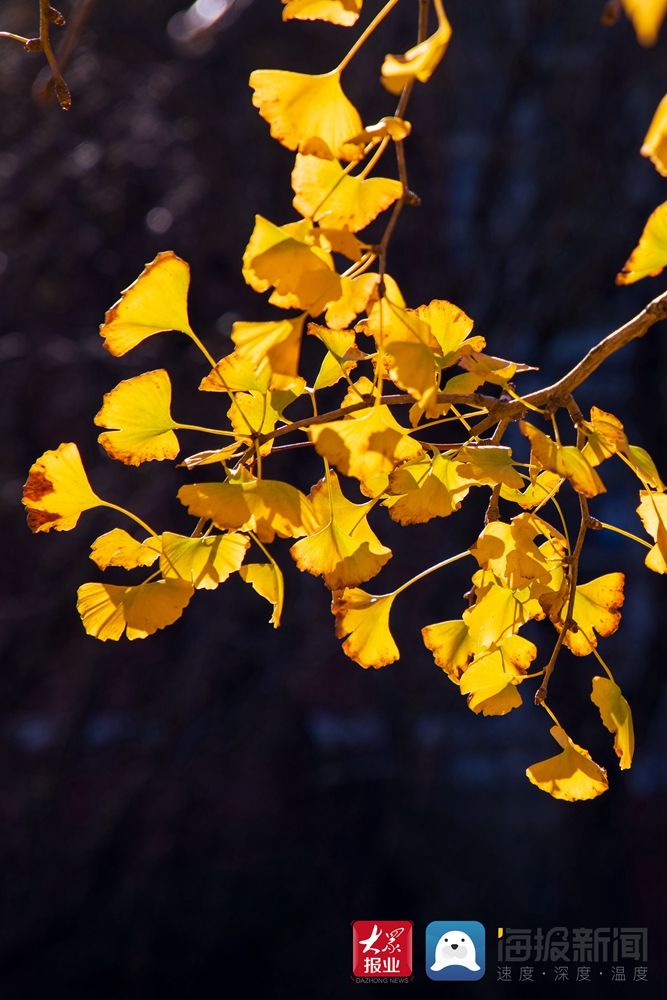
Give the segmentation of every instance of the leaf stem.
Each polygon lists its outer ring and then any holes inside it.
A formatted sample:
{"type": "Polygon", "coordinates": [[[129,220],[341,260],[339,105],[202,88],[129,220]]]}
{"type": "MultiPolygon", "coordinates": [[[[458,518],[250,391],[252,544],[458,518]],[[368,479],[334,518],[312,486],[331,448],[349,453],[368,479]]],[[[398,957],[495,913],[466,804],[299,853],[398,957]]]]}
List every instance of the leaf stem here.
{"type": "Polygon", "coordinates": [[[358,38],[333,72],[342,73],[368,39],[396,5],[399,0],[389,0],[370,23],[358,38]]]}
{"type": "Polygon", "coordinates": [[[237,437],[236,432],[221,429],[204,427],[202,426],[179,423],[175,423],[174,426],[176,430],[187,430],[205,433],[220,436],[235,438],[237,437]]]}
{"type": "Polygon", "coordinates": [[[594,655],[598,661],[605,671],[609,678],[613,683],[616,683],[614,676],[599,652],[594,646],[592,650],[594,655]]]}
{"type": "Polygon", "coordinates": [[[471,555],[470,550],[466,550],[435,564],[411,578],[392,592],[394,596],[397,596],[414,584],[432,573],[466,557],[471,555]]]}
{"type": "Polygon", "coordinates": [[[192,330],[191,330],[186,333],[203,355],[211,366],[212,368],[216,368],[216,361],[202,342],[192,330]]]}
{"type": "Polygon", "coordinates": [[[599,519],[592,519],[591,527],[598,529],[605,529],[616,533],[636,542],[641,545],[651,550],[652,546],[651,543],[644,539],[643,539],[636,535],[618,527],[598,520],[599,519]]]}
{"type": "Polygon", "coordinates": [[[102,506],[120,513],[124,515],[141,527],[150,535],[154,537],[158,537],[157,532],[152,529],[146,522],[129,510],[117,504],[107,501],[102,501],[102,506]]]}

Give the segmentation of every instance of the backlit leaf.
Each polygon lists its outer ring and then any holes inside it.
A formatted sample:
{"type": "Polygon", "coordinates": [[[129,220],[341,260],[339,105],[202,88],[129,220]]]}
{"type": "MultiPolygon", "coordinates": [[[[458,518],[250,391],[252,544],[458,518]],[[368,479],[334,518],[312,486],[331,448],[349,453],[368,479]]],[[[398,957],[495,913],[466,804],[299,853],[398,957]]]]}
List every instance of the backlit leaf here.
{"type": "Polygon", "coordinates": [[[622,423],[612,414],[593,406],[591,410],[590,421],[583,423],[582,428],[586,432],[587,440],[582,452],[591,465],[595,466],[612,455],[626,452],[629,445],[622,423]]]}
{"type": "Polygon", "coordinates": [[[192,585],[181,580],[173,579],[126,587],[99,583],[87,583],[79,587],[77,607],[86,632],[102,641],[120,639],[124,632],[130,640],[144,638],[171,624],[181,617],[194,592],[192,585]]]}
{"type": "Polygon", "coordinates": [[[617,284],[626,285],[633,283],[647,277],[654,277],[660,274],[667,264],[667,201],[656,208],[649,217],[638,243],[621,271],[616,277],[617,284]]]}
{"type": "Polygon", "coordinates": [[[177,427],[171,416],[171,386],[168,374],[163,368],[123,381],[104,396],[103,406],[95,417],[95,425],[109,429],[97,439],[111,457],[130,465],[136,465],[152,460],[175,459],[179,450],[179,442],[172,429],[177,427]]]}
{"type": "Polygon", "coordinates": [[[461,677],[460,686],[461,694],[468,695],[468,706],[473,712],[491,716],[503,715],[522,704],[522,699],[516,687],[523,679],[523,675],[535,658],[537,650],[533,643],[516,634],[508,637],[500,644],[499,648],[475,657],[461,677]]]}
{"type": "Polygon", "coordinates": [[[275,628],[279,627],[282,613],[284,598],[284,580],[282,572],[276,563],[254,563],[241,566],[239,572],[240,576],[253,587],[257,593],[273,605],[273,611],[270,622],[275,628]]]}
{"type": "Polygon", "coordinates": [[[340,276],[340,297],[328,303],[325,315],[327,324],[335,329],[341,329],[351,324],[359,314],[365,311],[376,290],[379,278],[377,274],[366,273],[353,277],[340,276]]]}
{"type": "Polygon", "coordinates": [[[556,495],[560,486],[563,482],[563,478],[554,473],[547,471],[542,471],[522,490],[502,486],[500,495],[503,499],[517,504],[527,510],[545,502],[547,497],[556,495]]]}
{"type": "Polygon", "coordinates": [[[619,760],[619,767],[624,770],[631,767],[634,751],[634,734],[632,714],[630,707],[617,684],[609,678],[597,676],[593,678],[591,700],[598,707],[603,724],[615,736],[614,743],[614,748],[619,760]]]}
{"type": "Polygon", "coordinates": [[[438,454],[430,456],[423,456],[405,463],[390,474],[387,492],[389,496],[381,502],[388,508],[392,519],[403,525],[424,523],[437,516],[445,517],[459,509],[470,488],[470,481],[459,474],[459,464],[457,460],[438,454]]]}
{"type": "Polygon", "coordinates": [[[395,594],[376,596],[369,594],[357,587],[333,594],[332,611],[336,618],[336,635],[340,638],[345,638],[342,647],[347,656],[365,668],[379,668],[399,660],[399,651],[389,629],[389,617],[395,594]]]}
{"type": "Polygon", "coordinates": [[[238,321],[233,324],[231,336],[239,354],[250,362],[256,369],[266,358],[272,372],[292,376],[297,375],[305,312],[300,315],[279,321],[259,322],[248,322],[238,321]]]}
{"type": "Polygon", "coordinates": [[[595,798],[607,790],[608,784],[606,771],[592,760],[588,751],[574,743],[560,726],[553,726],[549,732],[562,748],[562,752],[527,768],[526,775],[532,783],[555,798],[571,801],[577,801],[595,798]]]}
{"type": "Polygon", "coordinates": [[[490,570],[500,583],[515,591],[530,585],[535,581],[549,583],[551,576],[551,567],[547,558],[535,543],[534,539],[539,536],[563,540],[561,535],[550,525],[535,515],[523,513],[517,516],[509,524],[499,520],[489,522],[469,550],[481,567],[490,570]]]}
{"type": "Polygon", "coordinates": [[[434,33],[425,40],[401,55],[387,55],[382,65],[381,74],[382,83],[390,93],[398,95],[407,84],[415,80],[422,82],[428,81],[444,55],[452,33],[450,24],[445,18],[434,33]]]}
{"type": "Polygon", "coordinates": [[[143,542],[139,542],[123,529],[115,528],[94,540],[89,558],[103,571],[112,565],[128,569],[151,566],[157,560],[161,546],[161,542],[159,538],[150,537],[143,542]]]}
{"type": "Polygon", "coordinates": [[[160,566],[163,577],[180,579],[192,584],[197,589],[214,589],[240,568],[250,542],[249,537],[236,533],[198,537],[192,537],[166,532],[162,536],[162,550],[160,566]]]}
{"type": "Polygon", "coordinates": [[[84,469],[78,448],[75,443],[63,443],[57,449],[45,452],[30,468],[28,478],[23,488],[22,504],[26,507],[28,527],[34,532],[62,531],[73,529],[84,511],[103,505],[103,501],[93,492],[84,469]]]}
{"type": "Polygon", "coordinates": [[[193,332],[188,320],[187,301],[190,278],[189,265],[170,251],[159,253],[130,286],[123,291],[120,298],[105,315],[105,321],[100,328],[100,334],[104,338],[104,346],[113,356],[121,356],[149,337],[160,332],[175,330],[192,337],[193,332]]]}
{"type": "MultiPolygon", "coordinates": [[[[563,643],[577,656],[587,656],[597,645],[596,633],[603,637],[607,637],[615,632],[620,624],[621,614],[618,609],[624,604],[624,573],[609,573],[582,585],[577,585],[572,615],[574,621],[578,627],[577,631],[568,630],[563,643]]],[[[562,618],[553,622],[559,630],[562,626],[562,618]]]]}
{"type": "Polygon", "coordinates": [[[667,10],[667,0],[622,0],[623,6],[634,27],[638,40],[642,45],[651,46],[656,43],[659,31],[667,10]]]}
{"type": "Polygon", "coordinates": [[[304,20],[319,20],[342,26],[352,26],[357,20],[362,7],[363,0],[281,0],[286,5],[283,11],[283,20],[295,19],[304,20]]]}
{"type": "Polygon", "coordinates": [[[655,465],[651,457],[646,450],[638,446],[633,445],[629,445],[625,454],[629,464],[639,479],[644,483],[655,490],[659,491],[663,491],[667,488],[663,482],[655,465]]]}
{"type": "Polygon", "coordinates": [[[479,651],[479,647],[471,640],[467,624],[462,619],[437,623],[422,628],[422,635],[425,646],[433,653],[436,664],[440,667],[454,680],[458,680],[466,669],[471,658],[479,651]]]}
{"type": "Polygon", "coordinates": [[[499,645],[508,637],[517,633],[526,622],[532,619],[541,620],[545,615],[539,601],[532,596],[530,586],[515,591],[496,582],[492,574],[484,570],[480,570],[472,577],[476,595],[475,604],[464,611],[463,618],[469,629],[471,641],[480,649],[487,649],[499,645]]]}
{"type": "Polygon", "coordinates": [[[650,491],[640,491],[640,502],[637,511],[647,533],[653,538],[655,543],[646,557],[645,564],[652,571],[663,574],[667,572],[667,494],[650,491]]]}
{"type": "Polygon", "coordinates": [[[355,233],[364,228],[401,196],[402,186],[399,181],[385,178],[374,177],[367,179],[346,173],[337,161],[298,154],[292,174],[292,186],[295,192],[294,207],[302,216],[328,227],[350,230],[355,233]]]}
{"type": "Polygon", "coordinates": [[[317,530],[318,523],[310,502],[299,490],[287,483],[271,480],[254,480],[249,482],[233,481],[222,483],[206,483],[183,486],[178,493],[178,498],[187,508],[190,514],[212,520],[217,527],[223,530],[254,530],[261,541],[272,542],[275,536],[297,538],[317,530]]]}
{"type": "MultiPolygon", "coordinates": [[[[655,167],[662,176],[667,177],[667,94],[662,99],[655,113],[641,148],[641,154],[651,160],[655,167]]],[[[667,10],[667,2],[664,9],[667,10]]]]}
{"type": "Polygon", "coordinates": [[[531,464],[550,471],[569,480],[575,490],[587,498],[591,498],[606,491],[604,484],[595,470],[587,459],[577,447],[559,445],[533,425],[521,420],[518,427],[531,443],[531,464]]]}
{"type": "Polygon", "coordinates": [[[523,484],[523,480],[513,465],[511,448],[490,445],[476,446],[471,446],[462,447],[458,452],[457,461],[457,470],[460,475],[471,481],[470,485],[487,485],[492,486],[503,484],[512,488],[520,488],[523,484]]]}

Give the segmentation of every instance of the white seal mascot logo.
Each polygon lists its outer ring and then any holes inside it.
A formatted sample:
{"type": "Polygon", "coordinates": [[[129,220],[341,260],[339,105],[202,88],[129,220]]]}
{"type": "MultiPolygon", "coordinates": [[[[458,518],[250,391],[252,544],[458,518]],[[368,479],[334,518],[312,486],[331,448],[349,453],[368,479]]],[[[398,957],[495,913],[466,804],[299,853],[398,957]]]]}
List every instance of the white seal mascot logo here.
{"type": "Polygon", "coordinates": [[[437,972],[449,966],[462,966],[471,971],[479,971],[480,967],[477,963],[475,946],[469,935],[456,929],[447,932],[440,937],[435,949],[435,961],[430,970],[437,972]]]}

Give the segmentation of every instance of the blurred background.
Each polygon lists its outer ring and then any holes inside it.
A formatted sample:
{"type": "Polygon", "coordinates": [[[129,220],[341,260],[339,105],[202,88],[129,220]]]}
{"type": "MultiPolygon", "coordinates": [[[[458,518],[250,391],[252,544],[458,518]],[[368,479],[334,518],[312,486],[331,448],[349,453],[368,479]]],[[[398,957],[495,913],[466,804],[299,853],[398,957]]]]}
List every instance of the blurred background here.
{"type": "MultiPolygon", "coordinates": [[[[3,531],[0,698],[0,990],[3,998],[212,997],[227,988],[242,996],[333,998],[351,995],[351,919],[414,919],[416,980],[408,989],[421,997],[433,988],[423,974],[423,926],[436,919],[481,920],[494,938],[496,926],[649,926],[649,996],[666,996],[658,954],[664,942],[666,792],[665,581],[643,569],[644,549],[619,537],[595,532],[587,545],[583,578],[622,568],[628,573],[623,624],[603,650],[634,709],[638,751],[632,771],[619,773],[610,737],[588,698],[592,663],[563,655],[549,698],[567,730],[609,770],[611,790],[593,803],[557,803],[526,782],[525,767],[555,752],[546,716],[530,704],[502,719],[476,718],[421,644],[420,626],[460,615],[471,566],[427,578],[393,613],[402,662],[368,673],[345,658],[333,634],[327,591],[295,570],[285,544],[276,546],[288,576],[284,626],[274,633],[265,603],[236,578],[214,593],[200,592],[180,623],[144,642],[102,644],[84,635],[75,608],[76,586],[99,575],[87,558],[90,541],[117,523],[101,511],[86,515],[75,533],[32,537],[18,500],[30,463],[46,449],[76,439],[97,492],[130,506],[161,529],[191,530],[174,493],[189,474],[160,465],[131,469],[111,463],[98,447],[92,420],[104,392],[131,375],[164,365],[173,377],[176,419],[216,421],[218,400],[192,391],[204,372],[200,356],[177,334],[155,338],[121,360],[104,353],[97,329],[105,311],[158,250],[173,249],[192,264],[191,318],[214,356],[226,354],[233,320],[269,318],[271,310],[241,280],[240,259],[257,211],[282,224],[293,217],[289,176],[292,160],[251,106],[247,77],[254,67],[328,70],[349,46],[351,34],[331,26],[281,25],[278,0],[62,1],[71,28],[57,39],[70,50],[66,73],[75,105],[66,115],[51,101],[41,58],[4,39],[0,64],[0,323],[3,531]]],[[[601,27],[602,2],[564,4],[558,0],[448,1],[453,43],[430,86],[416,86],[409,114],[415,128],[407,149],[411,187],[422,197],[422,209],[404,211],[388,264],[411,306],[435,297],[451,299],[472,316],[494,353],[541,366],[520,385],[527,390],[557,378],[598,339],[625,321],[665,287],[661,278],[619,290],[613,280],[667,187],[638,149],[665,86],[665,43],[642,50],[627,23],[601,27]]],[[[667,412],[660,402],[667,359],[665,326],[613,358],[578,395],[579,404],[611,408],[667,472],[667,412]]],[[[380,512],[373,526],[396,551],[377,591],[454,552],[478,530],[484,499],[473,499],[458,517],[398,531],[380,512]]],[[[347,74],[346,87],[369,123],[390,112],[395,102],[371,81],[385,51],[402,51],[414,34],[417,3],[405,0],[347,74]]],[[[593,514],[639,533],[636,486],[624,468],[604,467],[609,493],[594,502],[593,514]]],[[[4,0],[0,27],[29,36],[36,32],[35,2],[4,0]]],[[[308,488],[322,472],[305,450],[292,466],[277,458],[271,469],[308,488]]],[[[474,987],[481,996],[509,995],[513,987],[494,984],[490,975],[474,987]]],[[[185,453],[208,446],[192,435],[185,453]]]]}

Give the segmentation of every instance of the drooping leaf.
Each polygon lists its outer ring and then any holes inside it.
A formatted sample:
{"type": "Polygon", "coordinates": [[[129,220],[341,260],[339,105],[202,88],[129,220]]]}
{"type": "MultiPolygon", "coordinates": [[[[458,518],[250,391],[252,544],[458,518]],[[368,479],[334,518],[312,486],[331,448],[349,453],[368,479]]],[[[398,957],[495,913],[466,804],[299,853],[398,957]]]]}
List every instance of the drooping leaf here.
{"type": "Polygon", "coordinates": [[[249,83],[253,91],[253,104],[270,127],[271,135],[289,149],[307,151],[318,150],[318,156],[327,153],[338,159],[353,160],[360,156],[359,147],[347,142],[362,130],[362,121],[356,109],[342,91],[339,70],[319,75],[315,75],[279,70],[259,69],[251,74],[249,83]]]}
{"type": "Polygon", "coordinates": [[[366,311],[368,304],[376,291],[379,279],[377,274],[371,273],[364,273],[353,277],[341,275],[340,280],[341,293],[339,298],[328,303],[325,314],[326,322],[329,326],[335,329],[342,329],[350,325],[358,315],[366,311]]]}
{"type": "Polygon", "coordinates": [[[121,293],[121,297],[105,315],[105,321],[100,327],[100,334],[104,339],[104,347],[114,356],[122,356],[149,337],[157,333],[174,330],[192,336],[193,332],[188,319],[187,301],[190,278],[189,265],[170,251],[158,254],[135,281],[121,293]]]}
{"type": "Polygon", "coordinates": [[[77,445],[73,443],[64,443],[54,450],[46,451],[30,468],[27,480],[23,488],[22,503],[26,509],[28,525],[32,532],[63,531],[73,529],[84,511],[103,505],[103,501],[93,492],[84,469],[77,445]]]}
{"type": "Polygon", "coordinates": [[[206,483],[183,486],[178,493],[178,498],[193,516],[209,518],[220,530],[254,530],[261,541],[272,542],[275,536],[297,538],[317,530],[318,522],[310,502],[299,490],[287,483],[265,479],[246,482],[230,481],[223,483],[206,483]]]}
{"type": "Polygon", "coordinates": [[[656,43],[659,31],[667,11],[667,0],[622,0],[623,6],[634,27],[638,40],[642,45],[651,46],[656,43]]]}
{"type": "Polygon", "coordinates": [[[363,0],[281,0],[285,6],[283,13],[283,20],[295,19],[304,20],[319,20],[342,26],[352,26],[357,20],[362,7],[363,0]]]}
{"type": "Polygon", "coordinates": [[[508,637],[517,633],[528,620],[545,618],[545,614],[539,602],[532,594],[530,586],[515,591],[496,582],[492,573],[480,569],[472,578],[476,597],[474,605],[464,611],[463,618],[470,632],[471,641],[480,649],[487,649],[499,645],[508,637]]]}
{"type": "Polygon", "coordinates": [[[469,630],[465,620],[452,620],[433,624],[422,628],[422,635],[425,646],[433,653],[436,664],[440,667],[454,680],[459,680],[471,659],[479,650],[478,646],[471,640],[469,630]]]}
{"type": "Polygon", "coordinates": [[[626,262],[623,268],[616,277],[617,284],[626,285],[633,283],[647,277],[654,277],[660,274],[667,264],[667,201],[653,211],[648,220],[637,245],[626,262]]]}
{"type": "Polygon", "coordinates": [[[103,406],[94,418],[97,425],[108,429],[98,437],[99,442],[111,457],[127,464],[136,466],[146,461],[174,459],[179,451],[179,442],[173,431],[178,426],[171,417],[171,384],[167,372],[162,368],[122,381],[112,390],[104,395],[103,406]]]}
{"type": "Polygon", "coordinates": [[[332,611],[336,618],[336,636],[345,640],[342,647],[347,656],[364,668],[379,668],[399,660],[399,651],[389,629],[389,617],[395,594],[374,596],[358,588],[352,588],[335,593],[332,602],[332,611]]]}
{"type": "MultiPolygon", "coordinates": [[[[667,177],[667,94],[662,99],[655,113],[641,148],[641,154],[650,159],[656,169],[662,176],[667,177]]],[[[667,11],[667,2],[664,7],[667,11]]]]}
{"type": "Polygon", "coordinates": [[[232,329],[232,339],[236,346],[238,353],[257,369],[266,358],[272,372],[289,376],[297,376],[304,319],[307,314],[303,313],[295,317],[279,321],[259,322],[234,322],[232,329]]]}
{"type": "Polygon", "coordinates": [[[124,632],[129,640],[144,638],[172,624],[182,615],[194,592],[190,584],[178,579],[171,579],[127,587],[98,583],[87,583],[79,587],[77,607],[86,632],[102,641],[120,639],[124,632]]]}
{"type": "Polygon", "coordinates": [[[391,549],[383,546],[368,524],[367,515],[373,505],[373,500],[360,504],[355,504],[346,499],[342,492],[338,478],[334,473],[330,473],[328,487],[326,478],[317,483],[310,492],[310,499],[319,522],[319,530],[295,543],[290,550],[297,566],[301,570],[323,578],[326,586],[333,590],[356,586],[369,580],[376,575],[392,556],[391,549]]]}
{"type": "Polygon", "coordinates": [[[162,534],[162,550],[160,564],[162,574],[165,579],[173,578],[183,580],[193,585],[197,589],[215,589],[234,572],[238,571],[245,557],[250,541],[247,536],[232,532],[221,535],[212,535],[201,537],[191,537],[168,532],[162,534]]]}
{"type": "Polygon", "coordinates": [[[619,767],[624,770],[631,767],[634,751],[634,734],[632,714],[630,707],[617,684],[609,678],[597,676],[593,678],[591,700],[598,707],[603,724],[614,736],[614,748],[619,760],[619,767]]]}
{"type": "Polygon", "coordinates": [[[531,445],[531,463],[534,467],[545,469],[569,480],[575,490],[587,498],[591,498],[606,491],[604,484],[588,460],[577,447],[560,445],[533,425],[521,420],[518,427],[529,440],[531,445]]]}
{"type": "Polygon", "coordinates": [[[149,537],[143,542],[139,542],[123,529],[115,528],[94,540],[91,549],[90,558],[102,571],[112,566],[128,569],[151,566],[157,560],[161,547],[161,542],[159,538],[149,537]]]}
{"type": "Polygon", "coordinates": [[[389,496],[381,502],[388,508],[392,519],[403,525],[424,523],[437,516],[445,517],[458,510],[469,491],[470,481],[459,474],[459,461],[437,453],[430,456],[423,456],[405,463],[390,474],[387,490],[389,496]]]}
{"type": "Polygon", "coordinates": [[[502,716],[523,703],[516,686],[522,682],[523,676],[536,656],[537,650],[533,643],[518,635],[511,635],[506,638],[497,649],[476,656],[460,678],[460,693],[468,696],[468,707],[477,714],[481,713],[486,716],[502,716]]]}
{"type": "MultiPolygon", "coordinates": [[[[624,604],[624,573],[609,573],[577,587],[572,613],[572,617],[577,626],[577,631],[568,630],[563,643],[577,656],[587,656],[597,645],[596,633],[603,637],[607,637],[615,632],[620,624],[621,614],[618,609],[624,604]]],[[[563,609],[560,616],[553,621],[557,629],[561,630],[563,609]]]]}
{"type": "Polygon", "coordinates": [[[275,628],[279,628],[284,600],[284,580],[282,572],[275,562],[269,563],[255,563],[242,566],[239,571],[240,576],[262,597],[274,606],[270,622],[275,628]]]}
{"type": "Polygon", "coordinates": [[[612,414],[593,406],[591,408],[590,421],[583,423],[582,428],[586,432],[587,441],[582,452],[592,466],[596,466],[614,454],[624,454],[630,446],[622,424],[620,420],[612,414]]]}
{"type": "Polygon", "coordinates": [[[645,565],[653,571],[662,574],[667,573],[667,494],[641,490],[640,495],[640,502],[637,511],[646,531],[654,540],[655,544],[650,550],[645,560],[645,565]]]}
{"type": "Polygon", "coordinates": [[[387,137],[397,142],[406,139],[411,133],[412,127],[410,122],[402,118],[394,116],[385,116],[377,122],[364,128],[362,132],[355,136],[351,141],[363,147],[371,141],[378,142],[387,137]]]}
{"type": "Polygon", "coordinates": [[[661,478],[653,460],[646,450],[638,446],[632,445],[628,445],[626,456],[629,464],[639,479],[646,485],[655,490],[663,492],[667,488],[661,478]]]}
{"type": "Polygon", "coordinates": [[[571,801],[577,801],[595,798],[609,789],[606,771],[592,760],[588,751],[574,743],[560,726],[553,726],[549,732],[563,749],[559,754],[530,766],[526,772],[528,779],[535,785],[555,798],[571,801]]]}
{"type": "Polygon", "coordinates": [[[382,83],[390,93],[398,95],[408,83],[417,80],[421,82],[428,81],[444,55],[452,33],[448,20],[444,18],[435,32],[425,40],[401,55],[387,55],[382,65],[381,74],[382,83]]]}
{"type": "Polygon", "coordinates": [[[326,227],[347,230],[355,233],[369,225],[380,213],[388,208],[401,196],[402,186],[399,181],[380,177],[365,178],[346,173],[336,160],[328,160],[314,156],[297,154],[292,176],[292,186],[295,193],[294,208],[303,216],[326,227]]]}

